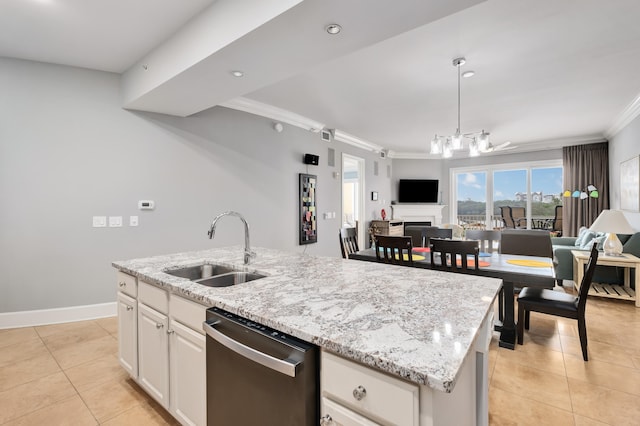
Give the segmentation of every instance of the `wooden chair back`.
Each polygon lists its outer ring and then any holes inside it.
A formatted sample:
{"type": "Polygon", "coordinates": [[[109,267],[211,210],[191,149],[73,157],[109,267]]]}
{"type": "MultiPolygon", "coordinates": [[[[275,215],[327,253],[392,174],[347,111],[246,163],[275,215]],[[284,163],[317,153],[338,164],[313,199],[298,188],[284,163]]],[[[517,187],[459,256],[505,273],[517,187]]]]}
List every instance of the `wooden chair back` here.
{"type": "Polygon", "coordinates": [[[340,245],[343,258],[347,259],[350,254],[359,251],[357,239],[357,233],[355,228],[350,227],[340,228],[339,234],[340,240],[340,245]]]}
{"type": "Polygon", "coordinates": [[[492,230],[467,230],[465,233],[465,238],[468,240],[477,240],[480,252],[489,253],[498,252],[500,251],[501,233],[500,231],[492,230]]]}
{"type": "Polygon", "coordinates": [[[423,238],[425,247],[430,247],[430,239],[432,238],[447,239],[451,239],[453,234],[453,229],[447,228],[441,228],[433,226],[434,227],[425,227],[423,231],[423,238]]]}
{"type": "Polygon", "coordinates": [[[375,248],[376,258],[378,262],[410,266],[413,265],[412,249],[412,239],[408,236],[388,236],[378,235],[376,238],[376,246],[375,248]]]}
{"type": "Polygon", "coordinates": [[[500,253],[505,254],[523,255],[528,256],[553,257],[553,251],[551,239],[549,231],[545,230],[504,229],[501,233],[500,253]]]}
{"type": "Polygon", "coordinates": [[[478,270],[479,264],[479,250],[477,242],[472,240],[468,241],[464,240],[450,240],[433,238],[430,245],[431,267],[434,269],[445,270],[451,272],[458,272],[463,270],[472,269],[478,270]],[[469,256],[473,256],[473,264],[470,264],[469,256]],[[439,254],[439,261],[436,261],[437,255],[439,254]]]}
{"type": "Polygon", "coordinates": [[[589,290],[591,286],[593,276],[599,253],[597,249],[597,244],[593,244],[590,254],[590,257],[586,267],[586,270],[581,283],[578,296],[578,302],[577,306],[578,312],[578,316],[584,319],[586,302],[589,290]]]}

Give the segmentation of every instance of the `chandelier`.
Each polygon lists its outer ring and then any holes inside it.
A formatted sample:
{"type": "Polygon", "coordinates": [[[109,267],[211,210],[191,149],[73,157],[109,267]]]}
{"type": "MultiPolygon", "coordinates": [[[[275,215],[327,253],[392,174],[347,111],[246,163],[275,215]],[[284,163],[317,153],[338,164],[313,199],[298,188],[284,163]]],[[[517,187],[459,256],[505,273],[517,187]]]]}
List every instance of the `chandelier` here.
{"type": "MultiPolygon", "coordinates": [[[[482,152],[490,152],[493,148],[489,141],[489,133],[484,131],[473,133],[461,134],[460,117],[460,84],[461,72],[460,67],[466,63],[464,56],[453,60],[452,64],[457,68],[458,77],[457,96],[457,128],[455,133],[450,136],[441,136],[437,135],[431,140],[430,149],[430,154],[441,154],[443,158],[448,158],[452,157],[454,151],[458,151],[463,149],[463,138],[469,139],[468,147],[469,149],[469,156],[477,156],[482,152]]],[[[469,76],[474,75],[471,71],[469,76]]]]}

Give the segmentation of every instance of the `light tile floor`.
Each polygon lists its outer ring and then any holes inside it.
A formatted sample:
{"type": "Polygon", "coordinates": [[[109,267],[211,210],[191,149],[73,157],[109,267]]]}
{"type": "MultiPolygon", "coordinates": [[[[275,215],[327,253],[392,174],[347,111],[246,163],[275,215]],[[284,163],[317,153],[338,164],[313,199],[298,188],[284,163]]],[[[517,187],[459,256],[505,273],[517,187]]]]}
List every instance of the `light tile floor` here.
{"type": "MultiPolygon", "coordinates": [[[[590,298],[587,304],[587,328],[589,339],[589,362],[582,361],[576,321],[531,313],[531,329],[525,333],[524,344],[513,351],[498,347],[496,335],[491,343],[489,363],[490,385],[490,425],[636,425],[640,424],[640,309],[629,302],[590,298]]],[[[176,421],[129,378],[117,362],[117,322],[115,318],[0,331],[0,425],[176,425],[176,421]]]]}

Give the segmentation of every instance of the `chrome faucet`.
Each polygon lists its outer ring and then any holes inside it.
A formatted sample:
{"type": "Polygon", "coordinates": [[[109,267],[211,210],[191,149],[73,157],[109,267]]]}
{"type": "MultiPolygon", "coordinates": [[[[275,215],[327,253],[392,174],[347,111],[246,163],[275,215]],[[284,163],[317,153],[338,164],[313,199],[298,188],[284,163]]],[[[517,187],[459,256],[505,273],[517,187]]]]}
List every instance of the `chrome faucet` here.
{"type": "Polygon", "coordinates": [[[227,211],[220,214],[214,218],[211,224],[210,230],[208,231],[209,239],[214,238],[217,221],[224,216],[235,216],[239,218],[243,222],[245,229],[245,236],[244,259],[244,264],[248,265],[252,257],[255,257],[255,253],[250,251],[250,244],[249,227],[247,222],[242,215],[234,211],[227,211]]]}

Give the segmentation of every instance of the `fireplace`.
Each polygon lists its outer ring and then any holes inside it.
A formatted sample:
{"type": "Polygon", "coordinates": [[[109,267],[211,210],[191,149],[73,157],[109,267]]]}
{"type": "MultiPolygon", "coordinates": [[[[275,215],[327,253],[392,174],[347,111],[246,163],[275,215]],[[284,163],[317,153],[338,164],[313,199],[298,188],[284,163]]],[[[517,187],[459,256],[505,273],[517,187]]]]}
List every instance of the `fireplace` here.
{"type": "Polygon", "coordinates": [[[428,223],[433,226],[438,226],[442,225],[442,210],[447,206],[439,204],[396,204],[391,206],[393,218],[395,220],[403,220],[407,226],[408,222],[414,224],[417,222],[424,224],[428,223]]]}

